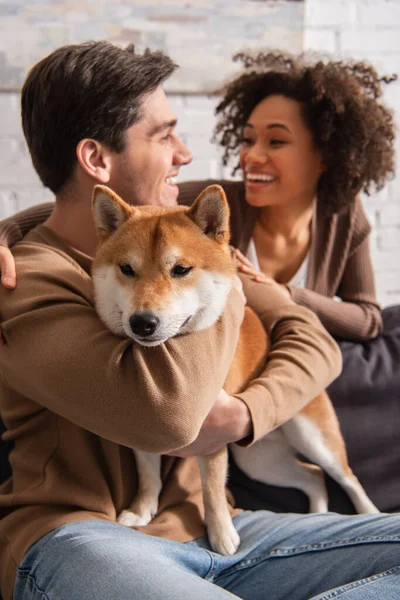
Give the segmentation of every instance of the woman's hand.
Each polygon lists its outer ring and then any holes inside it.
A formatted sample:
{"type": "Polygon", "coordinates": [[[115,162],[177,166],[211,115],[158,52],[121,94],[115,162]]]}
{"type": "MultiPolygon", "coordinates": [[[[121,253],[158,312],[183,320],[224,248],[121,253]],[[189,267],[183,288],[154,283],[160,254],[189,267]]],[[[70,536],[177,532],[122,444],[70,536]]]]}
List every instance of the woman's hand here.
{"type": "Polygon", "coordinates": [[[14,258],[9,248],[0,244],[0,262],[1,280],[1,284],[5,287],[9,289],[15,288],[16,284],[16,280],[15,263],[14,258]]]}
{"type": "Polygon", "coordinates": [[[268,277],[263,273],[254,267],[250,261],[237,249],[234,249],[234,255],[237,262],[237,266],[238,270],[249,275],[253,280],[257,282],[264,283],[273,287],[280,291],[286,298],[291,299],[291,295],[289,290],[286,285],[280,284],[270,277],[268,277]]]}

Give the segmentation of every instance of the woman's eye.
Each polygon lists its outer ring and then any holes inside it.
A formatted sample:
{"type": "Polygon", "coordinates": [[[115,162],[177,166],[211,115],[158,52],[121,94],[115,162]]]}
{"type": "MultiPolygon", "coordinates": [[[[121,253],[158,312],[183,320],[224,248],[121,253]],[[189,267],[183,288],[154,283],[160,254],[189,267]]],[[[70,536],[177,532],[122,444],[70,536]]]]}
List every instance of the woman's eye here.
{"type": "Polygon", "coordinates": [[[241,140],[241,144],[244,145],[249,145],[253,144],[253,140],[249,138],[243,137],[241,140]]]}
{"type": "Polygon", "coordinates": [[[175,265],[171,271],[172,278],[173,277],[183,277],[187,275],[193,268],[194,267],[179,265],[175,265]]]}
{"type": "Polygon", "coordinates": [[[129,264],[120,264],[119,267],[122,274],[129,277],[134,277],[135,275],[135,273],[132,268],[129,264]]]}
{"type": "Polygon", "coordinates": [[[283,145],[287,143],[286,140],[272,139],[270,141],[270,145],[274,146],[283,145]]]}

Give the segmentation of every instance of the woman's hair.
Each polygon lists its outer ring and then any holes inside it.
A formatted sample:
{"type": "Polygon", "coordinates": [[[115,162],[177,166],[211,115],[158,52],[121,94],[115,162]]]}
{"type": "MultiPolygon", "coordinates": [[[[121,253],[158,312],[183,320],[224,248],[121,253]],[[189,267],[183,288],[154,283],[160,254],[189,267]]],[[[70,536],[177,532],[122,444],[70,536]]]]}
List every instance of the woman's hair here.
{"type": "Polygon", "coordinates": [[[318,202],[325,214],[333,214],[351,206],[360,190],[368,194],[372,189],[381,190],[389,176],[393,176],[395,167],[394,149],[395,129],[391,111],[378,100],[382,94],[382,84],[394,81],[398,76],[380,78],[375,69],[364,62],[326,61],[274,52],[255,54],[240,53],[234,56],[234,61],[242,61],[245,71],[221,89],[223,98],[215,110],[219,116],[213,138],[224,148],[223,161],[226,166],[231,157],[238,154],[242,137],[242,130],[254,108],[265,98],[272,95],[281,95],[301,103],[306,124],[311,130],[316,147],[320,150],[325,171],[321,176],[318,185],[318,202]]]}
{"type": "Polygon", "coordinates": [[[126,130],[140,119],[143,99],[146,95],[151,93],[171,75],[177,66],[172,60],[161,52],[147,50],[142,54],[136,53],[133,44],[123,49],[105,41],[92,41],[80,44],[64,46],[56,50],[36,64],[30,71],[22,88],[21,101],[22,126],[34,166],[43,184],[56,194],[70,178],[76,163],[76,147],[83,138],[92,138],[103,143],[116,152],[123,152],[126,141],[126,130]]]}

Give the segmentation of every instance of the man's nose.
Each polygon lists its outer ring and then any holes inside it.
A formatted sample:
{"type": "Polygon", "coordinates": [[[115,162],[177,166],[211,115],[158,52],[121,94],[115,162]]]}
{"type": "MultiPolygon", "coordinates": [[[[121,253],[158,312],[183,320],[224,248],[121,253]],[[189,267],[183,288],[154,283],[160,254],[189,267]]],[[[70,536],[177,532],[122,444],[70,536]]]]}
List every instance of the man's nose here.
{"type": "Polygon", "coordinates": [[[193,158],[192,154],[187,147],[180,138],[176,138],[177,145],[174,154],[174,166],[180,166],[188,164],[192,162],[193,158]]]}
{"type": "Polygon", "coordinates": [[[141,311],[135,313],[130,317],[129,322],[132,332],[136,335],[143,337],[147,337],[153,334],[156,330],[160,322],[159,318],[153,313],[149,311],[141,311]]]}

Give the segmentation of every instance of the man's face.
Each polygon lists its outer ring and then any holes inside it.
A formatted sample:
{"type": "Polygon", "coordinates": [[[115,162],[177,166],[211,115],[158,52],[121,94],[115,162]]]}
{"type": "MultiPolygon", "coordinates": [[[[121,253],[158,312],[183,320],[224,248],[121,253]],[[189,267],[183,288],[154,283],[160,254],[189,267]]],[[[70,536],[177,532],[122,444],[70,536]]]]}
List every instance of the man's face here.
{"type": "Polygon", "coordinates": [[[180,167],[191,162],[193,156],[175,133],[176,119],[168,104],[164,91],[160,87],[143,99],[141,111],[142,115],[139,121],[129,128],[126,132],[126,143],[125,150],[120,153],[113,152],[111,156],[111,164],[109,186],[128,203],[140,205],[152,204],[157,205],[175,205],[179,192],[176,180],[180,167]]]}

